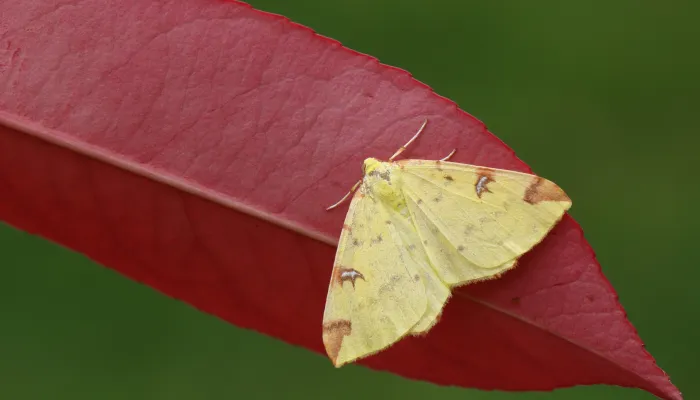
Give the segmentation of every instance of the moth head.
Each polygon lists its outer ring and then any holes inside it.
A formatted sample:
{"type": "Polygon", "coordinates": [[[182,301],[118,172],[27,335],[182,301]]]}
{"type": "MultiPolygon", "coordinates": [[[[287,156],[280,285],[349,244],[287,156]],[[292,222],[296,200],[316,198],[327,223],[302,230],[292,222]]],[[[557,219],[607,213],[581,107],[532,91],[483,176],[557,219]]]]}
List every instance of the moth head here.
{"type": "Polygon", "coordinates": [[[401,183],[400,174],[396,172],[396,167],[391,163],[382,161],[372,158],[367,158],[363,164],[363,171],[364,175],[362,180],[364,194],[368,195],[371,194],[373,198],[382,200],[386,205],[398,208],[402,207],[402,202],[403,196],[399,194],[401,183]]]}
{"type": "Polygon", "coordinates": [[[373,171],[377,169],[381,163],[380,161],[374,158],[368,158],[364,160],[362,168],[363,174],[364,175],[366,175],[373,171]]]}

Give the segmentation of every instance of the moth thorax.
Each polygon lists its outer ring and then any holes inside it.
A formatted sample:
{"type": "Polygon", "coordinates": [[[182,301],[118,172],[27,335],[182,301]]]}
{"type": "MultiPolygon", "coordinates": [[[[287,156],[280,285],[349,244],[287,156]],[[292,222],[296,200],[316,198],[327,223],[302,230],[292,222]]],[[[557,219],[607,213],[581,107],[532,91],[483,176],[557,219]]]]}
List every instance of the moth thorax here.
{"type": "Polygon", "coordinates": [[[371,192],[374,197],[392,208],[398,209],[405,206],[400,188],[401,183],[400,174],[397,174],[391,163],[383,162],[373,159],[367,159],[363,166],[365,173],[364,182],[366,190],[371,192]]]}

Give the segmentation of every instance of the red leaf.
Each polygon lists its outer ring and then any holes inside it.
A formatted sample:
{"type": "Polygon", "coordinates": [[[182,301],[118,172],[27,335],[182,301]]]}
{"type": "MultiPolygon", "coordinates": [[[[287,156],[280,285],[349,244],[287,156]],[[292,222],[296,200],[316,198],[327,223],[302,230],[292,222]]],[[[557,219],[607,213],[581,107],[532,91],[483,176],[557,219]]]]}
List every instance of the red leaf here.
{"type": "MultiPolygon", "coordinates": [[[[83,1],[78,6],[56,7],[53,2],[5,2],[0,5],[0,87],[0,185],[0,219],[70,247],[126,275],[236,324],[321,352],[321,319],[337,236],[345,213],[323,211],[359,178],[362,159],[368,156],[387,157],[428,117],[430,121],[423,139],[411,149],[411,157],[439,158],[456,146],[455,161],[527,171],[527,167],[479,122],[399,69],[388,67],[279,17],[253,10],[243,4],[201,0],[179,1],[83,1]]],[[[502,390],[547,390],[579,384],[603,383],[641,388],[665,399],[681,399],[680,393],[644,349],[576,223],[568,216],[542,244],[524,258],[520,267],[500,280],[466,287],[448,304],[442,320],[425,338],[411,338],[361,363],[408,377],[443,384],[502,390]]]]}

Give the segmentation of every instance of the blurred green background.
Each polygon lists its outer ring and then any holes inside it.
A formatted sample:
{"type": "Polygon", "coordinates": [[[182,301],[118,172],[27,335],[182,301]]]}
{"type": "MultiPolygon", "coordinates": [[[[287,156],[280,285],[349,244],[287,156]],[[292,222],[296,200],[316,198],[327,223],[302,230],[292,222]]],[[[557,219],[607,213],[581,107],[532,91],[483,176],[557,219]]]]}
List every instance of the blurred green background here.
{"type": "MultiPolygon", "coordinates": [[[[330,1],[326,0],[252,0],[253,7],[284,15],[356,50],[376,56],[381,62],[404,68],[486,124],[538,173],[558,182],[574,200],[573,215],[582,225],[607,275],[650,352],[689,400],[700,396],[698,373],[700,314],[698,248],[700,218],[694,205],[700,193],[700,180],[693,169],[700,162],[698,127],[700,99],[699,2],[682,8],[654,1],[525,1],[381,0],[330,1]]],[[[230,325],[118,275],[56,245],[0,224],[0,316],[0,396],[4,399],[215,399],[223,398],[444,399],[653,399],[640,390],[600,386],[559,390],[552,393],[503,393],[440,387],[354,366],[335,371],[324,357],[230,325]]]]}

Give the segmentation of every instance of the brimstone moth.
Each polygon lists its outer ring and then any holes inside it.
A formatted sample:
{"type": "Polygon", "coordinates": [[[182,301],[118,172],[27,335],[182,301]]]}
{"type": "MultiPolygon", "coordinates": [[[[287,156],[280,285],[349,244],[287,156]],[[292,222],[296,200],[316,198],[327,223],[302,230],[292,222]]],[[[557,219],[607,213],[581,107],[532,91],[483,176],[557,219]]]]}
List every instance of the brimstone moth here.
{"type": "Polygon", "coordinates": [[[323,340],[327,354],[336,367],[383,350],[405,336],[427,333],[437,321],[453,287],[482,280],[496,278],[516,265],[518,259],[544,238],[571,206],[570,198],[553,182],[531,174],[451,162],[447,161],[455,152],[441,160],[393,160],[416,139],[426,125],[426,120],[417,133],[385,162],[370,157],[363,162],[363,177],[345,197],[328,209],[334,208],[354,192],[341,233],[328,291],[323,321],[323,340]]]}

